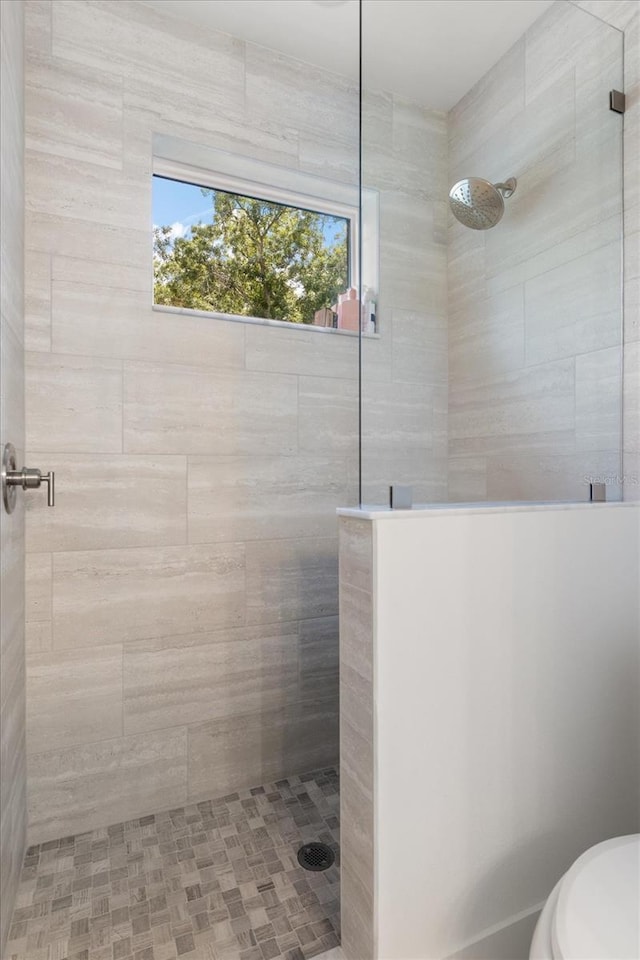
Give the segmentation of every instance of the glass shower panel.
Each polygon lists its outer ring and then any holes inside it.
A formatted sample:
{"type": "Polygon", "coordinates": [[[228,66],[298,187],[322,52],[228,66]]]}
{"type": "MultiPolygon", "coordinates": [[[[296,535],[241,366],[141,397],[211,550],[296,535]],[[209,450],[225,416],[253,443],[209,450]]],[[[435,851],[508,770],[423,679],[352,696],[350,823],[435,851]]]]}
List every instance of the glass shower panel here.
{"type": "Polygon", "coordinates": [[[610,90],[623,90],[623,38],[621,32],[564,0],[537,8],[536,18],[514,2],[514,35],[499,42],[498,20],[483,34],[484,25],[462,17],[462,4],[392,3],[364,0],[362,7],[362,182],[379,207],[377,242],[379,260],[375,335],[362,333],[361,396],[361,487],[363,503],[388,503],[390,484],[411,485],[414,501],[588,500],[590,482],[607,482],[607,499],[620,498],[622,410],[622,115],[610,109],[610,90]]]}

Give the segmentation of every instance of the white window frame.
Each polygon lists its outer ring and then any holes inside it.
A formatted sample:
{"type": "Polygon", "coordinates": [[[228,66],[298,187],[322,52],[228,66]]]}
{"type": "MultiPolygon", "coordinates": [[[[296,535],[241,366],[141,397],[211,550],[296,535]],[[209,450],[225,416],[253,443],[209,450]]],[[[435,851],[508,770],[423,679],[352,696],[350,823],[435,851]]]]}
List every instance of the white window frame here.
{"type": "MultiPolygon", "coordinates": [[[[152,174],[200,186],[273,202],[346,219],[349,224],[349,272],[351,285],[359,289],[359,205],[360,193],[358,187],[219,150],[156,134],[153,139],[153,155],[152,174]]],[[[378,293],[378,193],[372,190],[363,190],[362,194],[363,214],[363,237],[368,240],[363,245],[363,285],[378,293]]],[[[296,324],[286,321],[250,317],[155,304],[152,291],[152,308],[157,311],[194,314],[227,320],[268,324],[327,333],[354,333],[306,324],[296,324]]]]}

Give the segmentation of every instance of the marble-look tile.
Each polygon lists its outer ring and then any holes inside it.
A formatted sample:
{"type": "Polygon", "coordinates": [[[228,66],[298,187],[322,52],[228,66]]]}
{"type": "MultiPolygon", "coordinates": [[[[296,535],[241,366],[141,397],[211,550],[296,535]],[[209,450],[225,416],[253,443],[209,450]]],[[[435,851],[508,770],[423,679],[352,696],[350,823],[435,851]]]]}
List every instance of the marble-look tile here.
{"type": "Polygon", "coordinates": [[[3,731],[0,746],[0,760],[2,771],[0,783],[0,802],[2,813],[0,824],[0,848],[2,852],[0,872],[4,902],[0,922],[0,934],[4,946],[9,935],[11,911],[20,877],[26,844],[26,753],[24,719],[24,675],[18,678],[19,686],[14,693],[0,708],[0,727],[3,731]]]}
{"type": "Polygon", "coordinates": [[[115,284],[102,286],[54,281],[52,294],[53,314],[53,347],[57,352],[127,359],[236,368],[244,368],[244,325],[231,321],[219,320],[211,316],[197,316],[151,309],[151,292],[129,290],[115,284]]]}
{"type": "Polygon", "coordinates": [[[394,160],[409,160],[417,165],[416,180],[420,175],[419,170],[426,178],[424,194],[432,199],[438,199],[447,194],[447,117],[445,113],[431,110],[419,104],[394,95],[392,117],[392,147],[394,160]]]}
{"type": "Polygon", "coordinates": [[[219,91],[218,98],[223,102],[223,93],[238,106],[242,103],[244,71],[243,66],[244,46],[242,42],[226,34],[211,30],[203,31],[187,21],[165,16],[147,7],[137,7],[135,3],[127,2],[77,6],[67,0],[60,0],[54,4],[52,47],[54,56],[82,65],[88,71],[100,70],[116,76],[150,81],[159,89],[183,88],[190,83],[195,90],[219,91]]]}
{"type": "Polygon", "coordinates": [[[372,527],[368,521],[342,517],[339,520],[340,580],[341,584],[347,583],[367,592],[371,592],[373,588],[373,558],[372,527]]]}
{"type": "Polygon", "coordinates": [[[638,17],[637,4],[628,0],[571,0],[574,5],[610,24],[620,30],[625,30],[629,28],[634,17],[638,17]]]}
{"type": "Polygon", "coordinates": [[[289,329],[256,324],[246,325],[246,369],[267,372],[329,377],[356,380],[358,375],[358,337],[296,325],[289,329]]]}
{"type": "Polygon", "coordinates": [[[28,249],[74,259],[86,257],[87,250],[91,252],[91,262],[117,264],[127,267],[131,264],[143,264],[148,262],[150,239],[148,227],[127,229],[108,223],[94,222],[77,217],[47,213],[34,204],[34,208],[25,211],[25,230],[28,249]]]}
{"type": "Polygon", "coordinates": [[[508,203],[508,229],[497,229],[486,232],[485,243],[487,261],[491,273],[512,269],[532,258],[608,220],[621,215],[621,201],[619,188],[604,189],[602,168],[616,170],[616,151],[620,150],[621,142],[618,134],[594,151],[587,146],[574,163],[552,171],[543,178],[537,170],[526,171],[519,177],[518,188],[508,203]],[[598,189],[586,189],[587,184],[598,184],[598,189]]]}
{"type": "Polygon", "coordinates": [[[27,458],[30,463],[44,464],[56,473],[56,507],[51,511],[43,497],[30,499],[27,505],[27,549],[34,552],[107,549],[121,547],[187,543],[187,494],[186,487],[187,467],[186,458],[170,456],[132,456],[64,455],[29,451],[27,458]]]}
{"type": "MultiPolygon", "coordinates": [[[[428,383],[404,381],[385,383],[376,383],[365,380],[362,389],[362,420],[363,444],[375,443],[375,454],[382,459],[391,460],[397,457],[404,457],[432,448],[434,432],[434,409],[437,388],[428,383]]],[[[446,385],[441,390],[446,394],[446,385]]]]}
{"type": "MultiPolygon", "coordinates": [[[[401,310],[392,310],[392,378],[393,382],[404,381],[411,381],[432,384],[441,384],[447,381],[447,322],[444,316],[438,316],[401,310]]],[[[365,365],[365,374],[369,380],[369,368],[365,365]]]]}
{"type": "MultiPolygon", "coordinates": [[[[345,144],[357,145],[358,129],[358,94],[356,84],[350,79],[324,70],[316,65],[296,60],[249,42],[246,48],[246,99],[247,121],[251,124],[254,117],[273,116],[273,105],[277,104],[278,122],[301,131],[312,131],[315,136],[322,135],[345,144]]],[[[357,51],[353,48],[354,66],[357,61],[357,51]]]]}
{"type": "Polygon", "coordinates": [[[620,344],[621,334],[620,293],[621,250],[619,240],[601,249],[560,266],[526,282],[524,290],[525,318],[525,348],[526,364],[532,365],[620,344]]]}
{"type": "Polygon", "coordinates": [[[24,323],[25,349],[42,352],[51,351],[51,258],[49,254],[25,249],[25,275],[28,279],[25,289],[24,323]]]}
{"type": "Polygon", "coordinates": [[[250,785],[250,771],[263,770],[263,780],[276,780],[286,776],[289,770],[302,770],[309,765],[313,768],[328,766],[335,762],[338,755],[338,726],[337,697],[326,700],[306,701],[284,709],[266,710],[261,713],[217,720],[188,728],[189,740],[189,796],[193,799],[203,798],[216,792],[229,793],[250,785]]]}
{"type": "Polygon", "coordinates": [[[486,290],[488,295],[493,296],[509,288],[542,275],[561,264],[570,263],[614,243],[620,243],[621,229],[619,212],[546,249],[518,263],[507,267],[497,261],[487,265],[489,272],[486,278],[486,290]]]}
{"type": "Polygon", "coordinates": [[[263,783],[226,796],[208,796],[200,803],[160,810],[80,834],[31,845],[18,890],[16,911],[6,918],[11,932],[6,955],[15,959],[44,960],[62,953],[99,960],[125,957],[129,947],[139,960],[173,960],[184,955],[199,959],[264,960],[259,943],[270,958],[339,957],[340,904],[339,829],[339,775],[333,767],[263,783]],[[318,838],[329,845],[337,860],[322,873],[304,874],[295,856],[302,845],[318,838]]]}
{"type": "Polygon", "coordinates": [[[337,524],[335,511],[338,506],[356,502],[357,494],[348,461],[309,456],[284,458],[247,456],[243,457],[189,457],[188,493],[189,543],[205,542],[282,539],[300,537],[330,537],[336,535],[337,524]]]}
{"type": "Polygon", "coordinates": [[[27,621],[25,625],[25,646],[27,655],[37,653],[49,652],[52,648],[52,625],[51,621],[27,621]]]}
{"type": "Polygon", "coordinates": [[[124,722],[126,734],[217,719],[226,719],[281,707],[296,701],[298,688],[298,632],[296,623],[283,623],[172,637],[126,644],[124,656],[124,722]]]}
{"type": "Polygon", "coordinates": [[[50,621],[52,616],[52,557],[50,553],[27,553],[25,560],[26,609],[26,620],[35,622],[50,621]]]}
{"type": "Polygon", "coordinates": [[[468,381],[459,385],[450,397],[450,450],[453,457],[470,454],[480,455],[512,448],[522,451],[561,452],[566,449],[567,442],[573,442],[575,422],[575,395],[574,358],[522,369],[499,378],[479,382],[468,381]]]}
{"type": "Polygon", "coordinates": [[[375,956],[374,939],[374,899],[371,884],[364,886],[353,869],[349,866],[348,853],[344,857],[341,878],[341,900],[343,913],[341,938],[343,956],[348,957],[366,958],[375,956]]]}
{"type": "MultiPolygon", "coordinates": [[[[551,86],[539,93],[505,125],[470,153],[452,154],[449,170],[450,183],[470,175],[469,171],[493,182],[505,181],[509,176],[517,176],[520,190],[523,177],[528,189],[575,160],[575,70],[569,67],[551,86]]],[[[509,221],[511,204],[507,203],[502,229],[509,221]]]]}
{"type": "Polygon", "coordinates": [[[440,502],[447,499],[447,454],[437,453],[434,447],[421,450],[407,450],[407,457],[399,458],[395,457],[383,459],[377,455],[375,436],[365,437],[362,459],[362,502],[366,504],[376,504],[388,506],[390,501],[390,486],[395,483],[412,487],[412,503],[440,502]]]}
{"type": "Polygon", "coordinates": [[[25,135],[27,148],[75,160],[87,161],[116,169],[122,168],[122,117],[123,95],[121,79],[94,69],[90,71],[85,67],[70,62],[31,55],[27,60],[25,93],[26,127],[25,135]]]}
{"type": "Polygon", "coordinates": [[[123,732],[123,657],[121,643],[108,646],[74,650],[30,654],[27,661],[27,741],[29,751],[37,754],[74,745],[119,737],[123,732]]]}
{"type": "Polygon", "coordinates": [[[315,618],[336,615],[338,602],[337,591],[338,563],[336,538],[302,539],[246,542],[246,615],[248,624],[315,618]]]}
{"type": "Polygon", "coordinates": [[[29,353],[26,359],[26,404],[28,429],[27,442],[30,449],[74,453],[120,453],[122,449],[122,364],[118,361],[38,353],[29,353]]]}
{"type": "Polygon", "coordinates": [[[372,646],[373,640],[373,606],[372,595],[368,592],[341,580],[339,608],[340,612],[340,662],[355,671],[369,683],[373,680],[372,646]]]}
{"type": "Polygon", "coordinates": [[[358,436],[358,386],[356,380],[343,380],[321,377],[300,376],[299,381],[298,414],[298,440],[300,453],[328,457],[352,455],[357,448],[358,436]]]}
{"type": "Polygon", "coordinates": [[[472,153],[485,142],[490,140],[507,124],[517,116],[524,106],[525,88],[524,67],[525,41],[522,37],[510,49],[474,86],[449,113],[449,155],[460,158],[472,153]]]}
{"type": "Polygon", "coordinates": [[[181,633],[201,632],[242,623],[244,616],[245,571],[243,544],[137,548],[54,554],[53,569],[53,601],[54,647],[58,649],[143,639],[181,633]]]}
{"type": "Polygon", "coordinates": [[[294,376],[242,371],[210,370],[173,364],[150,364],[126,362],[124,394],[124,444],[126,453],[164,453],[234,455],[290,455],[296,452],[297,380],[294,376]]]}
{"type": "MultiPolygon", "coordinates": [[[[375,861],[374,840],[375,834],[373,788],[373,743],[363,743],[368,789],[362,786],[347,761],[342,764],[341,791],[341,827],[343,859],[361,882],[364,888],[373,892],[375,884],[375,861]]],[[[356,759],[346,747],[351,760],[356,759]]],[[[346,743],[343,736],[341,743],[346,743]]]]}
{"type": "Polygon", "coordinates": [[[136,124],[135,134],[125,142],[125,169],[139,173],[147,169],[150,161],[144,142],[152,134],[165,134],[202,147],[208,147],[294,169],[298,168],[298,131],[280,122],[272,114],[254,118],[249,126],[245,120],[244,109],[225,97],[224,85],[218,91],[210,86],[196,91],[188,81],[184,87],[163,87],[159,93],[157,82],[131,78],[124,81],[125,123],[130,120],[136,124]],[[211,108],[211,98],[217,101],[215,110],[211,108]]]}
{"type": "Polygon", "coordinates": [[[26,212],[57,217],[68,217],[92,223],[133,230],[140,229],[141,225],[150,223],[151,209],[151,191],[141,190],[139,181],[120,172],[97,163],[70,159],[31,149],[25,151],[26,212]],[[53,182],[56,186],[55,190],[50,189],[53,182]]]}
{"type": "Polygon", "coordinates": [[[334,616],[315,619],[307,619],[299,621],[299,641],[298,645],[299,663],[299,691],[301,699],[316,699],[319,689],[328,695],[333,695],[338,691],[339,669],[339,631],[338,618],[334,616]]]}
{"type": "MultiPolygon", "coordinates": [[[[349,725],[355,732],[359,736],[369,743],[374,743],[374,715],[373,692],[370,664],[364,666],[363,673],[350,664],[356,659],[352,657],[347,658],[343,656],[340,663],[340,686],[341,720],[349,725]]],[[[351,636],[348,629],[343,632],[343,648],[351,643],[351,636]]],[[[372,661],[373,653],[373,637],[370,637],[368,659],[372,661]]],[[[369,785],[371,789],[372,778],[369,785]]]]}
{"type": "Polygon", "coordinates": [[[25,54],[29,56],[34,54],[41,55],[47,55],[51,53],[51,10],[52,4],[51,0],[29,0],[24,4],[25,30],[25,54]]]}
{"type": "Polygon", "coordinates": [[[448,466],[448,494],[447,499],[452,502],[468,502],[485,501],[487,497],[486,459],[482,457],[469,457],[450,458],[448,466]]]}
{"type": "Polygon", "coordinates": [[[305,131],[299,135],[299,166],[300,170],[325,178],[357,186],[358,180],[358,150],[353,141],[343,142],[320,135],[311,131],[305,131]]]}
{"type": "Polygon", "coordinates": [[[525,344],[524,294],[522,285],[512,287],[501,293],[481,301],[450,317],[449,332],[449,375],[453,384],[458,384],[461,380],[499,376],[524,366],[525,344]]]}
{"type": "Polygon", "coordinates": [[[577,450],[612,450],[620,448],[622,431],[622,346],[618,345],[610,348],[580,355],[576,359],[576,407],[575,422],[577,450]]]}
{"type": "Polygon", "coordinates": [[[375,922],[374,910],[375,870],[374,840],[375,828],[373,793],[373,742],[359,736],[342,715],[341,720],[341,763],[343,774],[341,785],[341,836],[342,858],[341,898],[342,910],[342,943],[346,956],[363,957],[374,956],[373,945],[375,922]]]}
{"type": "Polygon", "coordinates": [[[485,232],[467,229],[454,218],[451,212],[449,216],[447,237],[448,309],[449,314],[456,313],[467,307],[474,307],[476,303],[484,299],[488,292],[487,263],[485,255],[485,232]]]}
{"type": "Polygon", "coordinates": [[[436,233],[440,222],[432,203],[417,200],[409,194],[386,191],[380,197],[380,297],[395,308],[443,315],[446,308],[446,267],[447,255],[445,243],[437,242],[436,233]]]}
{"type": "Polygon", "coordinates": [[[528,455],[510,451],[487,458],[486,477],[486,496],[481,499],[494,500],[569,500],[583,502],[589,499],[589,482],[607,482],[607,496],[612,499],[620,498],[620,449],[615,447],[607,451],[589,450],[582,452],[563,453],[561,448],[556,454],[538,455],[528,455]]]}
{"type": "Polygon", "coordinates": [[[574,67],[586,58],[586,50],[593,56],[595,42],[610,31],[609,27],[592,16],[587,15],[571,3],[557,2],[533,24],[526,33],[526,49],[524,54],[527,102],[555,82],[570,67],[574,67]]]}
{"type": "Polygon", "coordinates": [[[186,728],[178,728],[88,744],[82,744],[32,755],[29,759],[29,843],[34,844],[79,833],[122,820],[143,816],[153,809],[181,806],[186,798],[187,750],[186,728]]]}
{"type": "MultiPolygon", "coordinates": [[[[149,307],[153,289],[153,278],[149,266],[149,251],[147,246],[143,262],[132,260],[127,263],[117,263],[92,259],[86,255],[82,257],[55,254],[52,256],[51,277],[55,292],[56,288],[66,289],[63,285],[78,285],[84,293],[85,302],[84,317],[86,322],[88,314],[92,315],[102,307],[103,313],[100,319],[107,320],[105,305],[98,295],[99,290],[108,291],[109,295],[114,298],[118,291],[138,292],[145,295],[139,298],[137,304],[138,313],[149,307]]],[[[121,304],[113,299],[110,314],[118,314],[122,308],[121,304]]],[[[134,318],[131,313],[127,319],[132,323],[134,318]]]]}

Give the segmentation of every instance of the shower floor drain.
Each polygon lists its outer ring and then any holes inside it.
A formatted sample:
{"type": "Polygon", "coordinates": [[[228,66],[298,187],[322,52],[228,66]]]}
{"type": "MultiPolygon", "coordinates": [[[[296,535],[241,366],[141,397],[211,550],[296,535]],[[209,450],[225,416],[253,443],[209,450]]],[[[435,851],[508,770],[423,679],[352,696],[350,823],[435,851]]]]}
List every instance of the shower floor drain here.
{"type": "Polygon", "coordinates": [[[307,870],[316,872],[326,870],[333,865],[335,859],[335,855],[329,846],[320,842],[313,842],[302,846],[298,851],[297,858],[300,865],[307,870]]]}

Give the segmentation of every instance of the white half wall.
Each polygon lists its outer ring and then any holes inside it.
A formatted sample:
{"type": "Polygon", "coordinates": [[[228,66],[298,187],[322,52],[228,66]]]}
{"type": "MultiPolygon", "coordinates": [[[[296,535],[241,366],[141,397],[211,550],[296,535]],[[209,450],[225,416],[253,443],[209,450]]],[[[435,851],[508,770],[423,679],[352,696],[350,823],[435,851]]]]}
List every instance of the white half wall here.
{"type": "MultiPolygon", "coordinates": [[[[345,560],[346,602],[358,586],[360,599],[371,596],[371,610],[346,618],[340,643],[343,663],[352,665],[366,633],[365,618],[371,616],[373,644],[372,667],[361,671],[358,692],[342,683],[343,718],[371,697],[373,751],[359,754],[373,758],[373,859],[358,855],[358,840],[346,810],[344,870],[358,864],[360,888],[371,888],[373,896],[356,904],[361,931],[372,921],[373,956],[387,960],[484,956],[480,941],[516,924],[524,933],[514,960],[527,957],[531,923],[526,922],[576,857],[588,847],[611,836],[638,831],[638,748],[639,560],[640,511],[633,504],[575,505],[433,509],[343,517],[341,550],[345,560]],[[372,863],[373,877],[364,877],[361,864],[372,863]],[[363,902],[373,904],[371,918],[363,917],[363,902]]],[[[366,771],[351,769],[347,778],[366,785],[366,771]]]]}

